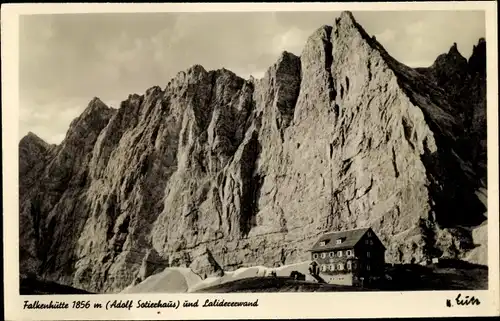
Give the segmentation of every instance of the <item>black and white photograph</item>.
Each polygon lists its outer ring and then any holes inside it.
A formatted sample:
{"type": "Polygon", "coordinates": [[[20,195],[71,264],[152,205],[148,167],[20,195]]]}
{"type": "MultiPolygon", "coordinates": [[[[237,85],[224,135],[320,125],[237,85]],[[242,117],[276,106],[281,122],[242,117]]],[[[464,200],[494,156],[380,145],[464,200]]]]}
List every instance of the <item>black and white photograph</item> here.
{"type": "Polygon", "coordinates": [[[498,173],[491,173],[491,147],[496,155],[497,127],[490,129],[488,117],[497,117],[497,93],[486,91],[492,78],[497,81],[497,70],[490,71],[489,46],[497,47],[487,27],[486,9],[448,10],[368,10],[337,6],[330,10],[260,10],[218,11],[84,12],[25,14],[18,15],[17,120],[3,117],[4,122],[17,122],[17,135],[3,136],[15,145],[17,185],[5,185],[16,197],[16,247],[18,294],[26,300],[54,295],[147,295],[188,294],[194,296],[213,294],[307,293],[355,292],[361,295],[426,291],[453,291],[452,303],[473,305],[484,299],[470,294],[498,288],[498,257],[498,173]]]}

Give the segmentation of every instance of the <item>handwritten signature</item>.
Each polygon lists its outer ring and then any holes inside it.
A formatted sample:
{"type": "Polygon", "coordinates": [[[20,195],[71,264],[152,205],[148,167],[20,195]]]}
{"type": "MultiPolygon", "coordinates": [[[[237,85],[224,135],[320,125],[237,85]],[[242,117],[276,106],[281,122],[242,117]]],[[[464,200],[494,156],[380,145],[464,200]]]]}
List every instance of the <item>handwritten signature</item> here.
{"type": "Polygon", "coordinates": [[[446,301],[446,306],[448,307],[452,307],[456,305],[459,306],[467,306],[480,305],[480,303],[481,303],[479,299],[473,296],[468,296],[462,297],[462,293],[459,293],[455,299],[453,304],[452,300],[448,299],[446,301]]]}

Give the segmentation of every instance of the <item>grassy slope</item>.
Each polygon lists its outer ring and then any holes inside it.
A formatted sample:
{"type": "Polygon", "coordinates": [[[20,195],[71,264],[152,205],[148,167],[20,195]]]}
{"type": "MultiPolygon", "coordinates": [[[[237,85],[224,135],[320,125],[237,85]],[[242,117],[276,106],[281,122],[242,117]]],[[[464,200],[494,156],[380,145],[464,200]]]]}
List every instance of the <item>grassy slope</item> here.
{"type": "MultiPolygon", "coordinates": [[[[250,276],[203,288],[193,291],[201,293],[256,292],[318,292],[369,291],[407,291],[430,290],[461,290],[488,289],[488,267],[460,261],[440,261],[439,265],[424,266],[416,265],[402,265],[388,266],[385,273],[390,277],[373,285],[371,289],[319,283],[308,281],[297,281],[282,275],[275,278],[263,276],[250,276]]],[[[47,281],[43,281],[32,278],[22,277],[20,281],[20,289],[21,295],[36,294],[90,294],[83,290],[47,281]]],[[[175,292],[162,282],[157,283],[151,278],[148,289],[139,289],[130,293],[171,292],[175,292]]],[[[295,265],[295,269],[301,265],[295,265]]]]}
{"type": "Polygon", "coordinates": [[[488,267],[457,260],[442,261],[437,265],[424,266],[414,265],[398,265],[386,268],[386,273],[391,277],[390,281],[381,282],[375,286],[382,290],[476,290],[488,288],[488,267]]]}
{"type": "Polygon", "coordinates": [[[199,290],[198,293],[216,293],[239,292],[325,292],[356,291],[360,291],[361,289],[348,286],[335,285],[329,284],[324,284],[307,281],[297,281],[287,277],[251,277],[220,284],[199,290]]]}
{"type": "Polygon", "coordinates": [[[56,283],[55,282],[38,280],[36,278],[24,277],[20,277],[20,295],[37,295],[64,294],[94,294],[87,291],[56,283]]]}
{"type": "Polygon", "coordinates": [[[439,266],[433,265],[429,266],[411,265],[398,265],[387,267],[386,274],[390,277],[372,285],[371,287],[362,289],[356,287],[316,283],[307,281],[297,281],[284,277],[254,277],[237,280],[201,289],[195,292],[217,293],[238,292],[327,292],[334,291],[338,292],[347,291],[406,291],[439,290],[460,290],[487,289],[488,271],[487,267],[463,262],[455,262],[441,262],[439,266]]]}

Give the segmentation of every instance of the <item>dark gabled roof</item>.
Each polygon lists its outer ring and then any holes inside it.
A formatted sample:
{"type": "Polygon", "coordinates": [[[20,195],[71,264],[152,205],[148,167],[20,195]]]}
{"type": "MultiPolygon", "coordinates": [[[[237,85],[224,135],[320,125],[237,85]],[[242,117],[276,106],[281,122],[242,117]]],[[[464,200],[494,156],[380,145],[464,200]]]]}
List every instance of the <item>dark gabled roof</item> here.
{"type": "Polygon", "coordinates": [[[311,251],[321,251],[342,249],[346,249],[353,248],[370,228],[359,228],[361,229],[356,229],[344,231],[334,232],[329,233],[322,235],[310,250],[311,251]],[[342,239],[342,243],[337,244],[337,239],[342,239]],[[323,241],[328,242],[323,246],[319,245],[323,241]]]}

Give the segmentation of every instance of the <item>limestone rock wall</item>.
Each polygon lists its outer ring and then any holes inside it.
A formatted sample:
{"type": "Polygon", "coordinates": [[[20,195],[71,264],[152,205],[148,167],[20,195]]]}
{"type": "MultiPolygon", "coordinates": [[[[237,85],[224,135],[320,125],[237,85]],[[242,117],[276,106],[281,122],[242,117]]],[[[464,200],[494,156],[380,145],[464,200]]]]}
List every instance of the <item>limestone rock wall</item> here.
{"type": "MultiPolygon", "coordinates": [[[[322,232],[370,226],[378,233],[387,248],[387,260],[394,262],[417,262],[440,255],[461,255],[469,249],[467,239],[467,229],[453,230],[456,225],[477,225],[484,220],[484,206],[476,199],[477,170],[463,152],[461,134],[465,125],[453,99],[448,96],[427,70],[414,70],[395,61],[376,40],[370,38],[350,13],[344,13],[330,26],[323,26],[310,36],[300,57],[284,52],[261,80],[244,80],[228,70],[207,71],[198,64],[176,75],[165,88],[152,87],[143,95],[130,95],[116,111],[94,98],[84,113],[72,123],[64,141],[59,146],[50,146],[31,133],[20,142],[20,235],[21,271],[97,292],[116,292],[168,266],[190,267],[203,277],[243,266],[287,264],[308,259],[307,250],[322,232]]],[[[480,106],[485,100],[475,97],[480,106]]],[[[483,78],[476,76],[479,87],[483,78]]]]}

